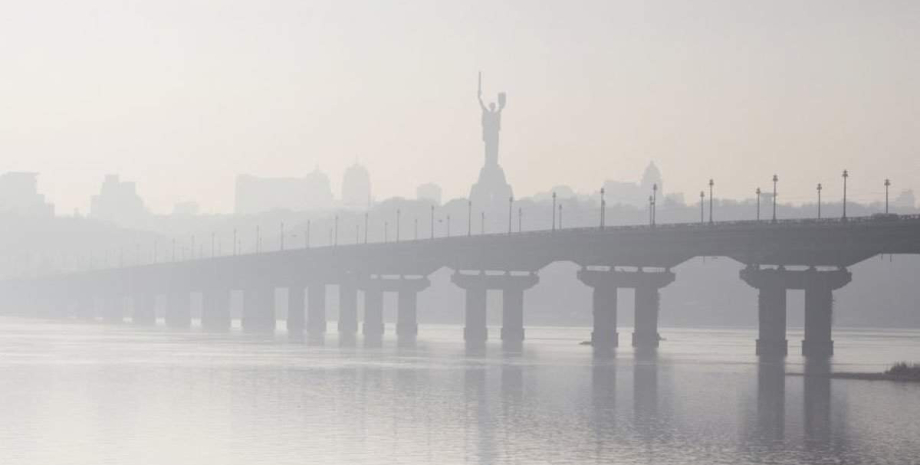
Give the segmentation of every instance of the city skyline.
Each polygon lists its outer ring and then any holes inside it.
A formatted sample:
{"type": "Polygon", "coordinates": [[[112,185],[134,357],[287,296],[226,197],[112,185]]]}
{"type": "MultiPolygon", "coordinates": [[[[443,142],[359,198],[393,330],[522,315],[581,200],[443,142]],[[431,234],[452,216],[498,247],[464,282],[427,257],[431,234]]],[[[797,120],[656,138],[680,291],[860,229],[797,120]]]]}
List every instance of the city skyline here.
{"type": "Polygon", "coordinates": [[[2,43],[30,45],[8,51],[0,94],[4,101],[1,171],[40,171],[39,188],[63,213],[85,208],[98,180],[110,172],[138,182],[138,191],[154,212],[167,212],[177,202],[195,198],[205,212],[230,212],[235,175],[243,173],[271,177],[323,167],[327,173],[340,173],[357,158],[374,176],[378,198],[411,197],[419,183],[439,183],[445,198],[465,197],[482,161],[474,94],[476,71],[485,72],[484,96],[507,90],[512,97],[503,132],[502,162],[517,196],[528,196],[559,184],[585,191],[598,189],[605,179],[631,179],[652,159],[667,172],[683,174],[668,185],[689,198],[713,177],[723,198],[747,198],[776,172],[783,180],[783,201],[808,202],[818,182],[832,189],[844,168],[852,172],[851,198],[862,203],[881,196],[883,179],[890,178],[896,191],[913,188],[918,169],[916,86],[898,84],[920,80],[910,44],[917,42],[918,5],[908,2],[812,2],[803,7],[789,2],[747,6],[713,0],[690,5],[586,3],[579,9],[541,9],[526,3],[384,7],[367,3],[359,16],[351,5],[280,2],[262,7],[244,3],[199,4],[183,13],[196,22],[177,21],[170,1],[136,10],[103,1],[98,11],[57,3],[53,14],[36,2],[12,6],[10,17],[36,20],[4,23],[2,43]],[[807,20],[815,15],[824,15],[820,26],[807,20]],[[902,166],[898,173],[885,172],[891,163],[902,166]],[[579,46],[580,40],[597,44],[588,50],[579,46]],[[118,44],[103,38],[118,33],[118,44]]]}

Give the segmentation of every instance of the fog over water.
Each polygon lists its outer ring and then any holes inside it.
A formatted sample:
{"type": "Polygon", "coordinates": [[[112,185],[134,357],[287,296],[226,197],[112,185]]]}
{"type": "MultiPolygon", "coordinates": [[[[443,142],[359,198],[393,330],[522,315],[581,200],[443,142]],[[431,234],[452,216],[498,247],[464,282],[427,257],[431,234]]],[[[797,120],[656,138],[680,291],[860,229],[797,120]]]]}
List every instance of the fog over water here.
{"type": "Polygon", "coordinates": [[[0,465],[553,464],[920,464],[920,206],[914,191],[920,187],[920,2],[913,0],[699,1],[365,0],[29,0],[0,5],[0,465]]]}
{"type": "MultiPolygon", "coordinates": [[[[530,344],[523,353],[508,353],[493,345],[482,355],[467,354],[454,327],[431,326],[415,348],[397,348],[391,340],[381,349],[339,348],[333,337],[323,348],[287,343],[282,336],[267,340],[235,334],[221,336],[94,325],[40,323],[5,318],[0,336],[0,394],[4,400],[0,436],[5,464],[87,464],[114,463],[158,464],[351,463],[753,463],[811,464],[824,463],[912,463],[920,453],[918,386],[849,380],[784,376],[782,364],[759,362],[750,352],[751,331],[681,330],[663,328],[668,344],[655,355],[642,356],[625,347],[613,358],[592,356],[590,348],[576,344],[586,335],[583,328],[529,328],[530,344]]],[[[920,334],[915,331],[842,331],[835,333],[840,349],[831,366],[838,371],[878,370],[894,357],[920,357],[920,334]]],[[[800,373],[810,368],[796,355],[785,362],[786,371],[800,373]]]]}

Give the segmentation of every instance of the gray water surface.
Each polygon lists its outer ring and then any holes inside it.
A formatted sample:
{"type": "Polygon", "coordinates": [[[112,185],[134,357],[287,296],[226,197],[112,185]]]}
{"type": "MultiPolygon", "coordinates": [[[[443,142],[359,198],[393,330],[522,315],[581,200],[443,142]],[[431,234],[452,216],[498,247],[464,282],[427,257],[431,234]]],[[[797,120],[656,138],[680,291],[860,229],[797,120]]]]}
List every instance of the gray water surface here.
{"type": "MultiPolygon", "coordinates": [[[[465,351],[460,326],[423,326],[416,347],[400,349],[392,339],[377,348],[341,347],[332,333],[321,347],[288,341],[283,333],[268,339],[233,333],[222,335],[94,324],[47,322],[0,318],[0,464],[128,464],[491,463],[796,464],[920,464],[920,384],[830,379],[818,376],[786,376],[785,372],[880,371],[897,360],[920,361],[920,331],[868,330],[835,330],[837,354],[829,365],[792,355],[784,363],[760,362],[753,356],[754,330],[661,329],[666,339],[657,354],[637,354],[625,346],[611,356],[593,356],[590,347],[577,345],[591,333],[587,328],[529,328],[523,352],[505,352],[495,343],[482,355],[465,351]]],[[[798,353],[802,332],[790,331],[790,353],[798,353]]],[[[621,343],[628,344],[630,328],[621,328],[621,343]]]]}

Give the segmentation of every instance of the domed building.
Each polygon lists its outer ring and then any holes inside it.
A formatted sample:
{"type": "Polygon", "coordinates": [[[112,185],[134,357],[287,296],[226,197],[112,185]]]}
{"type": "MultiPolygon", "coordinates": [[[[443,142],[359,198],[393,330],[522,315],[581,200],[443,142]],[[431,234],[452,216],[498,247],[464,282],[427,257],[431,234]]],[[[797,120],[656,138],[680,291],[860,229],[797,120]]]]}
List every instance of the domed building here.
{"type": "Polygon", "coordinates": [[[367,208],[371,201],[371,184],[368,170],[359,164],[355,163],[346,170],[343,177],[341,199],[343,207],[350,208],[367,208]]]}

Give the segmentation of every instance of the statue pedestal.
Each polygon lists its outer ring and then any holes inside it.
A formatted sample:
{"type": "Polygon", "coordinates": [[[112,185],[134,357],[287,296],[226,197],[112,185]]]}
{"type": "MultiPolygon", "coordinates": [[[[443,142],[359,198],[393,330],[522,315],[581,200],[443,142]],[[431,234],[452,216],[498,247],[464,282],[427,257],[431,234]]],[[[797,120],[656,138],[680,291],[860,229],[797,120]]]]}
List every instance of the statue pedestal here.
{"type": "Polygon", "coordinates": [[[474,206],[488,210],[492,207],[499,207],[507,208],[509,198],[513,195],[512,188],[507,182],[502,168],[497,164],[487,164],[481,169],[478,181],[472,187],[470,195],[470,199],[474,206]]]}

